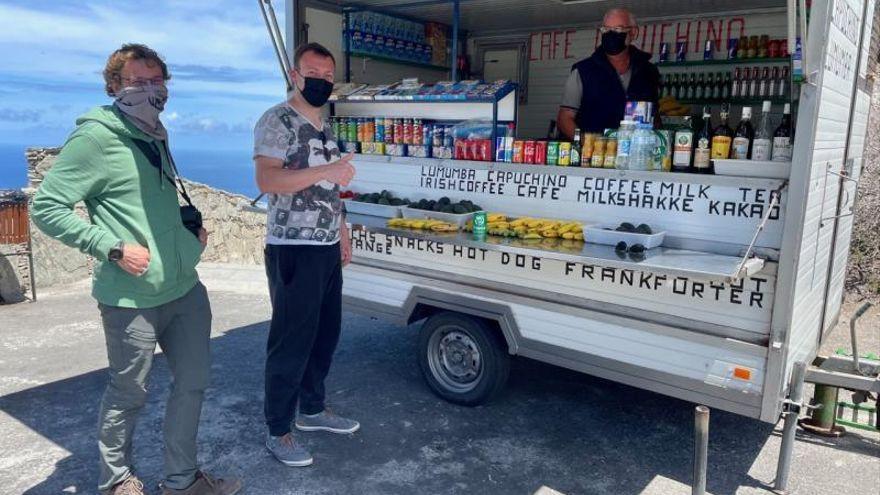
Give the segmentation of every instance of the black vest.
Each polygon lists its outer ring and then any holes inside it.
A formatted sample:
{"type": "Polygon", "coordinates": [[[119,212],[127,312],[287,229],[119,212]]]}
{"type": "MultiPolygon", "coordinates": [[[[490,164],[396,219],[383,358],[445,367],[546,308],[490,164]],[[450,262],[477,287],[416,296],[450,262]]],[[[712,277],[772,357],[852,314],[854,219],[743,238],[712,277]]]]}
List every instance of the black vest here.
{"type": "Polygon", "coordinates": [[[630,59],[631,77],[628,90],[624,91],[620,78],[604,52],[599,48],[589,57],[573,65],[572,70],[578,70],[582,84],[582,93],[580,105],[576,117],[576,126],[586,133],[600,133],[609,128],[618,128],[624,116],[626,101],[653,101],[655,115],[658,109],[660,75],[658,70],[650,61],[651,55],[630,46],[630,59]]]}

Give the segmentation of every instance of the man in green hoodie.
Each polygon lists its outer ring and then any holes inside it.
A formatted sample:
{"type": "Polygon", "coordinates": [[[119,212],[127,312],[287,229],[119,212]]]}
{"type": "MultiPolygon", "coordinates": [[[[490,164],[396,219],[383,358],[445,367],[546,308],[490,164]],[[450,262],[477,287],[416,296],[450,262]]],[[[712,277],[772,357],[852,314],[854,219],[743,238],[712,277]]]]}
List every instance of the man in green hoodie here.
{"type": "Polygon", "coordinates": [[[99,418],[99,449],[101,460],[99,490],[106,495],[142,495],[143,484],[132,471],[132,437],[137,417],[146,400],[146,383],[157,343],[165,354],[173,379],[164,422],[165,478],[162,484],[163,494],[230,495],[240,490],[240,481],[211,478],[197,468],[196,438],[203,397],[209,379],[211,311],[205,287],[199,281],[195,267],[207,242],[207,231],[196,226],[191,232],[183,223],[178,198],[179,179],[167,144],[167,132],[158,118],[168,98],[165,83],[170,77],[166,65],[155,51],[143,45],[126,44],[109,57],[104,73],[107,94],[116,99],[113,105],[97,107],[78,119],[53,168],[49,171],[33,201],[33,221],[44,233],[97,259],[92,294],[98,302],[104,329],[109,365],[109,382],[101,403],[99,418]],[[87,222],[74,213],[74,204],[84,201],[92,222],[87,222]]]}

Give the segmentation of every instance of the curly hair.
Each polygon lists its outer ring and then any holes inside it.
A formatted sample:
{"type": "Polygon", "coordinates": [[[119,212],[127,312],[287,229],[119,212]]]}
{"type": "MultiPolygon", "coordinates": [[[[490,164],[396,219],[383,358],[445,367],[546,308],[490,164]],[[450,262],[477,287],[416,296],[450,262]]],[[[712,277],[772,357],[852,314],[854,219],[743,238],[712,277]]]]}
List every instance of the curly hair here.
{"type": "Polygon", "coordinates": [[[105,67],[103,71],[103,75],[105,83],[105,91],[110,97],[114,96],[113,86],[122,84],[122,78],[121,73],[126,63],[131,60],[144,60],[148,66],[158,65],[162,71],[163,79],[167,82],[171,77],[167,66],[157,52],[143,44],[130,43],[124,45],[109,56],[105,67]]]}

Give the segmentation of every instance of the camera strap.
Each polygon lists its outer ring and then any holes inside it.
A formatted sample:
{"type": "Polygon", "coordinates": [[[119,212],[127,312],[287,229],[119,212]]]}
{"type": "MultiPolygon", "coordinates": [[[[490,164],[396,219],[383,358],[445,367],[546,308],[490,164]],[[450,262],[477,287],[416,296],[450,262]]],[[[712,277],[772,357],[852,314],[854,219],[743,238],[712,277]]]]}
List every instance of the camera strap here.
{"type": "Polygon", "coordinates": [[[161,176],[168,180],[179,194],[180,194],[189,206],[194,206],[179,175],[177,168],[169,149],[166,141],[162,141],[162,147],[168,160],[170,166],[174,177],[165,173],[162,162],[161,153],[155,142],[148,143],[139,139],[133,139],[135,143],[151,164],[159,170],[161,176]]]}

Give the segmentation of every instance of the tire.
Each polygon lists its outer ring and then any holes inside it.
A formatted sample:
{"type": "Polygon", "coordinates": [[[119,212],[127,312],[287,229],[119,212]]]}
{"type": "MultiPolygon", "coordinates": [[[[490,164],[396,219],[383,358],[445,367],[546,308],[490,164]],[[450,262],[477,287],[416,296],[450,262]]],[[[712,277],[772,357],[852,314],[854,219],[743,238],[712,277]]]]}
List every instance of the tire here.
{"type": "Polygon", "coordinates": [[[450,402],[467,406],[476,406],[487,402],[503,389],[509,375],[510,361],[506,343],[498,332],[486,320],[455,312],[441,312],[427,319],[421,328],[419,336],[419,364],[428,386],[440,397],[450,402]]]}

